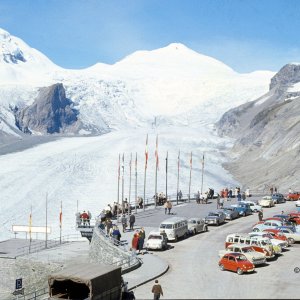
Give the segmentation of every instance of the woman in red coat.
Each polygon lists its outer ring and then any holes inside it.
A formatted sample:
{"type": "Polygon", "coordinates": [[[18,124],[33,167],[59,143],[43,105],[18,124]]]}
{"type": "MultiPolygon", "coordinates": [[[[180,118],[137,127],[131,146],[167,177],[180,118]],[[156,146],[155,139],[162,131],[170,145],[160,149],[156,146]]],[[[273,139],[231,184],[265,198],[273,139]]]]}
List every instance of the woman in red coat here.
{"type": "Polygon", "coordinates": [[[132,240],[132,249],[134,249],[136,251],[138,249],[139,235],[138,233],[135,233],[132,240]]]}

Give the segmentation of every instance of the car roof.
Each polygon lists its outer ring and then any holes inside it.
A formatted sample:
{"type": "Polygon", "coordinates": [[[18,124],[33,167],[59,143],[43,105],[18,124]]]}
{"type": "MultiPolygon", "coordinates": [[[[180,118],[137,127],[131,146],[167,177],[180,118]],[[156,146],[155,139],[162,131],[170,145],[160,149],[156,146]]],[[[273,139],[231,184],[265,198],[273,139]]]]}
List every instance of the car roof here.
{"type": "Polygon", "coordinates": [[[187,218],[183,217],[171,217],[167,219],[166,219],[162,222],[160,223],[163,224],[167,224],[174,223],[178,222],[187,221],[187,218]]]}
{"type": "Polygon", "coordinates": [[[226,248],[237,247],[243,248],[246,247],[252,247],[252,245],[248,245],[240,243],[235,243],[230,245],[226,248]]]}
{"type": "Polygon", "coordinates": [[[202,218],[194,217],[190,218],[189,217],[188,221],[193,220],[200,221],[204,220],[202,218]]]}
{"type": "Polygon", "coordinates": [[[224,256],[226,255],[226,256],[230,255],[235,256],[242,256],[240,255],[245,256],[243,253],[235,252],[228,252],[230,253],[225,253],[224,256]]]}

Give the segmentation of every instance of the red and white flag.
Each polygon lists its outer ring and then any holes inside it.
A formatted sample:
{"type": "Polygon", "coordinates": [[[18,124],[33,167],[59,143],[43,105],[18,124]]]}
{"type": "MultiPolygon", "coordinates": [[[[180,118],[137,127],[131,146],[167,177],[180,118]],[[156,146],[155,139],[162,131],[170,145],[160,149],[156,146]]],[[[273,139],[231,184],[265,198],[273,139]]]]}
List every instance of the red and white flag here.
{"type": "Polygon", "coordinates": [[[62,201],[61,204],[59,216],[59,219],[60,227],[62,227],[62,201]]]}
{"type": "Polygon", "coordinates": [[[190,164],[190,168],[192,168],[192,153],[191,151],[190,164]]]}

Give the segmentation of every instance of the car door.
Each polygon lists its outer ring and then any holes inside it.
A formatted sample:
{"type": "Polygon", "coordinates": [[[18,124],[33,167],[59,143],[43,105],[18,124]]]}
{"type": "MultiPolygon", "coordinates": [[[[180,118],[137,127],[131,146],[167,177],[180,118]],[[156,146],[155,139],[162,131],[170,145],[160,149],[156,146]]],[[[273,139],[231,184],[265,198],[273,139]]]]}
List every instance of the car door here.
{"type": "Polygon", "coordinates": [[[236,262],[234,257],[230,255],[229,257],[228,255],[228,270],[235,271],[236,271],[236,262]]]}

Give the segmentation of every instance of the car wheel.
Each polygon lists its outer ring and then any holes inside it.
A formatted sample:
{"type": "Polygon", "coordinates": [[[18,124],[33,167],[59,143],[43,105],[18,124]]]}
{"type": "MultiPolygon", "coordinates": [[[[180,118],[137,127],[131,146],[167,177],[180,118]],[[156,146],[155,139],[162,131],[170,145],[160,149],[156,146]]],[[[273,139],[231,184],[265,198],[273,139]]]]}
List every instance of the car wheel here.
{"type": "Polygon", "coordinates": [[[219,268],[222,272],[223,271],[225,270],[224,266],[225,265],[221,264],[220,263],[219,268]]]}
{"type": "Polygon", "coordinates": [[[178,240],[178,236],[175,237],[175,242],[179,241],[178,240]]]}
{"type": "Polygon", "coordinates": [[[246,212],[244,212],[243,215],[244,218],[246,216],[246,212]]]}
{"type": "Polygon", "coordinates": [[[240,275],[244,274],[243,273],[243,270],[239,268],[237,270],[237,274],[240,275]]]}
{"type": "Polygon", "coordinates": [[[288,238],[290,244],[294,244],[295,242],[294,238],[288,238]]]}
{"type": "Polygon", "coordinates": [[[197,232],[195,228],[193,233],[195,236],[197,232]]]}
{"type": "Polygon", "coordinates": [[[216,224],[218,227],[220,225],[218,220],[216,224]]]}
{"type": "Polygon", "coordinates": [[[203,231],[208,232],[208,228],[209,227],[205,226],[205,230],[203,231]]]}
{"type": "Polygon", "coordinates": [[[254,228],[253,231],[254,232],[259,232],[259,229],[258,228],[254,228]]]}

